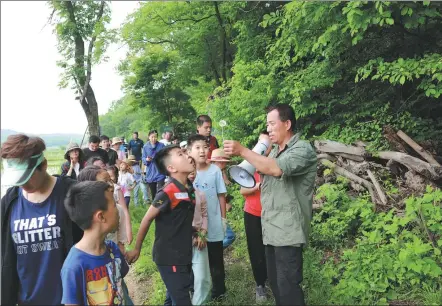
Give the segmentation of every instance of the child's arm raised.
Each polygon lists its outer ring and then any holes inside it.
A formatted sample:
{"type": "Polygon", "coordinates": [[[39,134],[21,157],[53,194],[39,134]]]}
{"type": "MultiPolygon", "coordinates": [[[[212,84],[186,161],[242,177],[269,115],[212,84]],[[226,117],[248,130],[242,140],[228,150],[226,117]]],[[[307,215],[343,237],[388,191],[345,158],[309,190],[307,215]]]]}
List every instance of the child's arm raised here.
{"type": "Polygon", "coordinates": [[[137,235],[136,242],[134,250],[128,251],[126,254],[126,258],[129,264],[135,262],[139,257],[142,245],[145,238],[147,234],[151,224],[155,218],[159,215],[160,212],[164,212],[170,209],[170,200],[166,193],[160,191],[156,196],[154,200],[152,205],[151,205],[143,218],[137,235]]]}

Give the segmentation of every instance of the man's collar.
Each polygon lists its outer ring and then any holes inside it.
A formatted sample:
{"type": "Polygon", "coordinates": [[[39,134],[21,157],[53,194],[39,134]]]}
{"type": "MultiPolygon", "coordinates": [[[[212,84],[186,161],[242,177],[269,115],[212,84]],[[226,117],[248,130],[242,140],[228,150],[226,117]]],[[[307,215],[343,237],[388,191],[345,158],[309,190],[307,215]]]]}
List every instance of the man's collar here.
{"type": "Polygon", "coordinates": [[[296,134],[292,136],[284,147],[281,151],[279,151],[279,147],[277,144],[274,149],[274,151],[275,149],[277,153],[276,153],[278,157],[281,153],[282,153],[287,149],[294,145],[295,144],[299,141],[301,135],[300,133],[296,133],[296,134]]]}

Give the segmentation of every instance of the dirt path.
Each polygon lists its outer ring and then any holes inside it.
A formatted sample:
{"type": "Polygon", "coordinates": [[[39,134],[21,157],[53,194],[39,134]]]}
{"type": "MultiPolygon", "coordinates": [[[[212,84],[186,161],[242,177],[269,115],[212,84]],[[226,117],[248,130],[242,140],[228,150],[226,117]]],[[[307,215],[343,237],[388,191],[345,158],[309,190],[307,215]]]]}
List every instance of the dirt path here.
{"type": "Polygon", "coordinates": [[[126,275],[124,279],[128,288],[129,292],[129,294],[135,306],[136,305],[143,305],[147,301],[148,295],[147,289],[149,281],[148,279],[141,278],[139,277],[135,274],[133,269],[130,269],[129,273],[126,275]]]}

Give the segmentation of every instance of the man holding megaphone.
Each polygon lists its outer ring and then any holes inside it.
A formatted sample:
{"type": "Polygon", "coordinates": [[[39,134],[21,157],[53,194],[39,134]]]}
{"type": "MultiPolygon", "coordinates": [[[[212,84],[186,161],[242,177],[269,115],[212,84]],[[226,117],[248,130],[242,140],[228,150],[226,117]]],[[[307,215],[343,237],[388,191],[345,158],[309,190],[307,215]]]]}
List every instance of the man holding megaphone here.
{"type": "Polygon", "coordinates": [[[249,183],[246,173],[256,170],[262,175],[261,192],[262,213],[261,217],[263,240],[266,250],[267,273],[270,285],[277,305],[305,305],[304,295],[300,285],[303,279],[302,267],[303,263],[302,248],[307,244],[312,214],[312,203],[317,164],[317,159],[315,151],[309,142],[300,139],[300,134],[294,133],[296,120],[293,108],[287,104],[277,104],[267,109],[267,129],[271,143],[275,145],[268,157],[264,156],[263,150],[265,143],[258,143],[253,150],[249,150],[236,141],[228,140],[224,141],[224,150],[227,155],[234,156],[240,156],[247,161],[240,164],[244,171],[231,171],[232,179],[244,186],[249,183]]]}

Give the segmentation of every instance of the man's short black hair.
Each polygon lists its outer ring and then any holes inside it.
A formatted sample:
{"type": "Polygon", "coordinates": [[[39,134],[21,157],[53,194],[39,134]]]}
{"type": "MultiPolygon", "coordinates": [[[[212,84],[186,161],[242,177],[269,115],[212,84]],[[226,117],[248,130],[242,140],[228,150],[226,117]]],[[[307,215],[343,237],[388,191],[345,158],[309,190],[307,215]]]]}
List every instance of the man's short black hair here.
{"type": "Polygon", "coordinates": [[[138,132],[136,131],[134,131],[133,134],[136,134],[138,137],[138,132]]]}
{"type": "Polygon", "coordinates": [[[154,158],[154,162],[157,167],[158,170],[161,174],[169,176],[170,174],[167,169],[167,160],[170,156],[171,151],[175,149],[177,149],[181,150],[180,146],[178,145],[169,145],[157,152],[154,158]]]}
{"type": "Polygon", "coordinates": [[[92,221],[94,213],[99,210],[107,211],[108,207],[107,200],[104,193],[112,187],[108,183],[101,181],[85,181],[76,183],[69,190],[64,201],[64,205],[70,218],[83,230],[89,229],[92,225],[92,221]]]}
{"type": "Polygon", "coordinates": [[[102,157],[100,156],[95,155],[95,156],[90,157],[87,161],[87,166],[92,166],[96,161],[101,160],[105,165],[106,163],[102,157]]]}
{"type": "Polygon", "coordinates": [[[197,117],[197,124],[198,126],[202,126],[205,122],[212,123],[212,119],[207,115],[201,115],[197,117]]]}
{"type": "Polygon", "coordinates": [[[89,143],[93,143],[95,144],[100,143],[100,138],[96,135],[91,135],[89,138],[89,143]]]}
{"type": "Polygon", "coordinates": [[[198,134],[194,134],[189,137],[187,141],[187,149],[189,149],[190,150],[195,142],[198,141],[203,141],[208,142],[208,138],[205,136],[198,134]]]}
{"type": "Polygon", "coordinates": [[[272,105],[267,108],[267,114],[274,110],[277,110],[279,115],[279,119],[282,121],[286,121],[290,120],[291,122],[291,129],[293,132],[296,128],[296,120],[295,113],[293,109],[289,104],[281,103],[280,104],[272,105]]]}
{"type": "Polygon", "coordinates": [[[105,141],[105,140],[109,141],[110,140],[108,136],[104,135],[101,135],[100,138],[101,141],[105,141]]]}
{"type": "Polygon", "coordinates": [[[262,130],[260,133],[260,135],[269,135],[269,132],[266,130],[262,130]]]}

